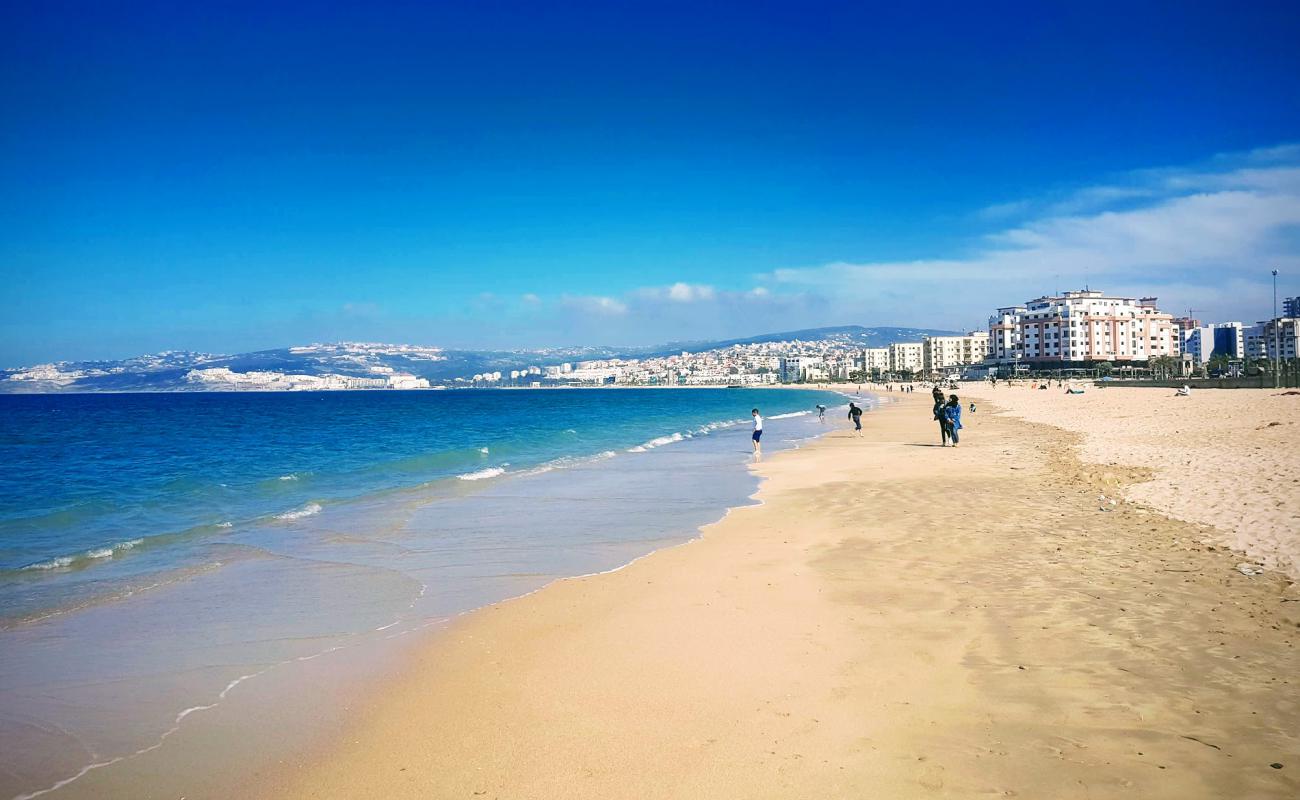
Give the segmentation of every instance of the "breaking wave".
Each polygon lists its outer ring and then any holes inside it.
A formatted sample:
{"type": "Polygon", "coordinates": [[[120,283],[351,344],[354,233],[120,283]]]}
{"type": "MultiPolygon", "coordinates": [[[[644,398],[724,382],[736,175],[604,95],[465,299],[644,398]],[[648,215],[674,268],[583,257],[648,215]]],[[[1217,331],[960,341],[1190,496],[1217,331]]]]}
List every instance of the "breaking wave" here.
{"type": "Polygon", "coordinates": [[[313,502],[305,505],[300,508],[275,515],[274,519],[285,521],[291,521],[315,515],[322,510],[322,505],[313,502]]]}
{"type": "Polygon", "coordinates": [[[500,475],[504,473],[505,469],[501,467],[492,467],[472,472],[456,475],[461,480],[470,481],[474,481],[492,478],[500,475]]]}
{"type": "Polygon", "coordinates": [[[97,548],[74,554],[64,555],[28,565],[22,568],[23,571],[34,570],[42,571],[76,567],[94,561],[112,558],[119,553],[130,550],[143,543],[143,539],[137,538],[97,548]]]}

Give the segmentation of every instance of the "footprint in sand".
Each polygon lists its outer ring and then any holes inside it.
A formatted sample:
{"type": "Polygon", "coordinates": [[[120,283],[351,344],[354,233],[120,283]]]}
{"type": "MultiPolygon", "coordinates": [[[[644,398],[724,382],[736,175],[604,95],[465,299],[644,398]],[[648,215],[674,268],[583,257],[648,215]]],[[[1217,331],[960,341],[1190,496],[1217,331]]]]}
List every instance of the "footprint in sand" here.
{"type": "Polygon", "coordinates": [[[943,788],[944,784],[943,774],[944,770],[941,766],[935,765],[929,765],[924,768],[916,780],[922,787],[932,791],[937,791],[943,788]]]}

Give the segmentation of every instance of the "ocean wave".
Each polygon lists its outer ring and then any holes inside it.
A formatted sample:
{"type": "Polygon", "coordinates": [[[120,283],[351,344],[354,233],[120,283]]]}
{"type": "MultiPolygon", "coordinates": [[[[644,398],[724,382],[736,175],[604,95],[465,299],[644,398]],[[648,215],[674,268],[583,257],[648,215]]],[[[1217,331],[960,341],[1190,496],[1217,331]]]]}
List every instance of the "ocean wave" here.
{"type": "Polygon", "coordinates": [[[274,516],[274,519],[285,521],[292,521],[314,515],[323,510],[321,505],[313,502],[305,505],[300,508],[282,513],[274,516]]]}
{"type": "Polygon", "coordinates": [[[295,481],[300,478],[295,474],[291,473],[285,475],[279,476],[278,480],[283,481],[295,481]]]}
{"type": "Polygon", "coordinates": [[[143,543],[144,539],[138,539],[124,541],[74,554],[55,557],[47,560],[31,564],[21,568],[22,571],[45,571],[72,567],[88,562],[112,558],[118,553],[130,550],[143,543]]]}
{"type": "Polygon", "coordinates": [[[666,445],[682,441],[688,438],[693,438],[691,433],[676,432],[672,434],[655,438],[633,448],[629,448],[627,452],[638,453],[666,445]]]}
{"type": "Polygon", "coordinates": [[[487,446],[478,448],[478,452],[484,455],[489,454],[490,450],[487,446]]]}
{"type": "Polygon", "coordinates": [[[495,477],[504,473],[505,469],[502,467],[492,467],[468,473],[460,474],[455,476],[461,480],[470,481],[482,480],[495,477]]]}
{"type": "Polygon", "coordinates": [[[742,424],[747,420],[735,419],[733,420],[727,420],[710,422],[694,430],[693,433],[697,435],[708,435],[714,431],[729,428],[742,424]]]}
{"type": "Polygon", "coordinates": [[[791,418],[809,415],[814,412],[808,411],[797,411],[788,413],[773,415],[767,418],[770,419],[782,419],[791,418]]]}
{"type": "Polygon", "coordinates": [[[555,470],[604,460],[615,457],[619,454],[611,449],[591,456],[570,456],[560,457],[544,463],[523,472],[524,475],[534,475],[541,474],[555,470]]]}

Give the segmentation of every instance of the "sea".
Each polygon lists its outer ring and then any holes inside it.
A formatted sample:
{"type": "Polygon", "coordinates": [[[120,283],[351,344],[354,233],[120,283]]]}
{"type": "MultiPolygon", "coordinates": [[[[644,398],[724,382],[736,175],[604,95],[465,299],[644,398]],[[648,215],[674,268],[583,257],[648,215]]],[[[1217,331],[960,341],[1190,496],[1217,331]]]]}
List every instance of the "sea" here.
{"type": "Polygon", "coordinates": [[[818,437],[845,416],[846,396],[825,391],[703,388],[43,395],[0,396],[0,797],[60,796],[96,770],[112,770],[150,751],[267,675],[342,649],[363,652],[371,643],[437,625],[470,610],[535,590],[556,579],[614,569],[651,551],[688,540],[734,507],[750,504],[759,480],[751,470],[750,409],[759,408],[765,419],[764,451],[772,454],[818,437]],[[813,409],[819,404],[830,406],[824,423],[813,409]]]}

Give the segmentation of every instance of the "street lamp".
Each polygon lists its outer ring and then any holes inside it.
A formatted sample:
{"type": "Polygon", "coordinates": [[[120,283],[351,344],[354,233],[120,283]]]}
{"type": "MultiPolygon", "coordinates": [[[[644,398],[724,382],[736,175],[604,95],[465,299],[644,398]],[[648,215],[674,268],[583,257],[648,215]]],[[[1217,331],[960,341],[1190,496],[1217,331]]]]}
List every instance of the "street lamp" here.
{"type": "Polygon", "coordinates": [[[1277,283],[1278,269],[1272,269],[1273,285],[1273,314],[1272,325],[1274,329],[1274,360],[1273,367],[1275,388],[1280,388],[1280,370],[1279,366],[1280,350],[1280,340],[1279,336],[1280,322],[1277,310],[1277,283]]]}

